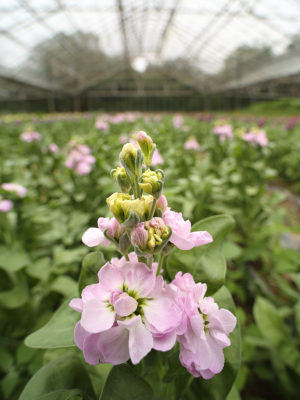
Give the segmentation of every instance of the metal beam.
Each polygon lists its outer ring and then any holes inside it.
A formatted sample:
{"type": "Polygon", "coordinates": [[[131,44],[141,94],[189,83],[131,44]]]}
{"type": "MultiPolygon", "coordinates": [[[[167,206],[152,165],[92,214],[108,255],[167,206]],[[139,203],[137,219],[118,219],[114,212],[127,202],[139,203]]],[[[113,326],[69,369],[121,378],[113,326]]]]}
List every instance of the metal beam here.
{"type": "Polygon", "coordinates": [[[116,0],[117,2],[117,6],[119,13],[119,21],[122,34],[124,51],[124,56],[125,60],[129,65],[131,60],[129,49],[127,34],[125,18],[124,14],[124,10],[122,0],[116,0]]]}
{"type": "Polygon", "coordinates": [[[166,41],[168,32],[171,26],[172,26],[173,20],[176,14],[180,0],[176,0],[174,7],[170,9],[170,11],[168,19],[163,31],[161,35],[161,38],[156,51],[158,58],[160,58],[164,48],[166,41]]]}

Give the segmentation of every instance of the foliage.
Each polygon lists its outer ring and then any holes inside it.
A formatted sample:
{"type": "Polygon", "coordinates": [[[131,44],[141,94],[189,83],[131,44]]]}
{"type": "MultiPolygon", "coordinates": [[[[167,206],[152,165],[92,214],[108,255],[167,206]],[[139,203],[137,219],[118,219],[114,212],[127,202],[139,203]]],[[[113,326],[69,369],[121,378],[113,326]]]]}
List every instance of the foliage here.
{"type": "MultiPolygon", "coordinates": [[[[13,201],[13,209],[7,213],[0,213],[0,288],[1,346],[0,350],[1,398],[17,400],[23,389],[21,399],[42,397],[48,392],[51,398],[98,398],[109,399],[111,388],[116,386],[120,376],[137,383],[136,392],[150,399],[152,390],[156,399],[197,399],[201,394],[209,399],[239,399],[296,399],[299,392],[299,307],[300,273],[299,250],[282,247],[282,234],[293,231],[296,236],[300,228],[282,205],[285,194],[267,191],[267,185],[292,185],[295,192],[299,191],[299,156],[300,130],[297,124],[286,131],[287,118],[281,121],[269,118],[264,125],[270,142],[267,149],[253,147],[237,135],[232,142],[221,142],[211,134],[215,121],[202,116],[184,117],[183,128],[173,128],[172,116],[161,116],[160,122],[147,115],[138,115],[133,122],[110,123],[108,132],[95,130],[94,120],[76,114],[74,121],[60,116],[41,116],[34,122],[26,115],[21,125],[9,121],[0,127],[0,182],[17,182],[28,188],[27,197],[19,198],[0,189],[0,195],[13,201]],[[116,254],[112,248],[100,248],[86,256],[88,250],[80,242],[82,233],[90,226],[95,225],[94,216],[106,214],[105,198],[117,188],[108,177],[113,161],[118,158],[120,134],[141,130],[151,133],[164,159],[164,169],[168,180],[164,190],[172,209],[182,209],[185,218],[190,218],[196,229],[212,229],[216,242],[184,253],[174,249],[163,267],[166,275],[173,277],[177,268],[192,265],[199,278],[211,282],[211,292],[226,308],[233,309],[231,293],[236,304],[242,337],[242,364],[236,380],[239,360],[238,337],[232,337],[233,345],[227,349],[227,364],[223,372],[211,381],[189,380],[189,376],[177,361],[178,355],[166,353],[160,360],[152,351],[137,370],[130,365],[111,369],[103,365],[93,369],[85,366],[73,344],[72,331],[74,322],[65,303],[92,280],[96,269],[116,254]],[[68,151],[68,142],[72,139],[90,146],[96,162],[90,176],[80,176],[64,166],[68,151]],[[39,131],[43,138],[41,142],[20,143],[19,135],[29,128],[39,131]],[[60,394],[54,395],[50,375],[66,376],[64,385],[56,384],[60,394]],[[190,135],[196,137],[201,150],[185,150],[184,143],[190,135]],[[78,376],[88,376],[94,390],[89,390],[78,376]],[[47,146],[54,141],[60,148],[59,153],[50,153],[47,146]],[[43,328],[46,324],[49,337],[45,339],[43,328]],[[74,377],[70,372],[70,363],[74,363],[74,377]],[[161,367],[158,371],[152,367],[159,362],[161,367]]],[[[250,128],[262,118],[245,120],[236,117],[231,122],[235,131],[250,128]]]]}

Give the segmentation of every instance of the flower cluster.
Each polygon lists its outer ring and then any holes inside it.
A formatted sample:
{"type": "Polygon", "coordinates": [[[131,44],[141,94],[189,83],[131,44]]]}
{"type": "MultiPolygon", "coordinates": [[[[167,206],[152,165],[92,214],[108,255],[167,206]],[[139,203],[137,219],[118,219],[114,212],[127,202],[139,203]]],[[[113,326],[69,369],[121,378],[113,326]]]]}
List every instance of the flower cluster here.
{"type": "Polygon", "coordinates": [[[258,145],[262,147],[266,147],[268,144],[268,139],[265,131],[263,130],[255,131],[257,130],[251,130],[251,131],[244,133],[243,137],[242,135],[243,140],[244,140],[256,146],[258,145]]]}
{"type": "Polygon", "coordinates": [[[75,170],[79,175],[87,175],[91,172],[93,164],[96,162],[95,157],[91,153],[91,149],[87,145],[81,144],[77,144],[71,143],[72,148],[65,163],[65,165],[67,168],[75,170]]]}
{"type": "Polygon", "coordinates": [[[108,122],[102,119],[103,118],[98,118],[95,123],[95,128],[99,130],[106,131],[108,131],[109,127],[109,126],[108,122]]]}
{"type": "Polygon", "coordinates": [[[81,293],[81,297],[71,300],[70,307],[82,315],[75,328],[74,339],[89,364],[108,363],[115,365],[123,363],[130,359],[133,364],[139,363],[152,349],[163,352],[171,350],[177,341],[180,348],[180,362],[192,375],[209,379],[222,370],[224,363],[223,348],[230,345],[229,335],[236,325],[236,318],[228,310],[220,309],[212,297],[205,297],[206,283],[196,283],[189,273],[178,272],[172,282],[168,282],[163,276],[163,261],[174,247],[185,250],[211,243],[213,239],[208,231],[192,231],[191,222],[183,218],[182,214],[172,210],[162,192],[164,185],[164,172],[160,170],[151,170],[152,159],[157,147],[145,132],[139,132],[137,139],[138,147],[131,143],[125,144],[120,154],[120,167],[115,168],[111,174],[121,190],[108,197],[106,201],[114,218],[99,217],[97,227],[87,229],[82,236],[83,243],[91,247],[99,245],[106,246],[113,244],[122,256],[120,259],[114,258],[101,267],[98,273],[98,283],[86,286],[81,293]]]}
{"type": "Polygon", "coordinates": [[[5,183],[4,182],[1,186],[5,191],[10,192],[17,195],[17,196],[22,198],[26,196],[27,190],[25,187],[17,183],[9,182],[5,183]]]}
{"type": "Polygon", "coordinates": [[[233,139],[233,135],[232,126],[228,124],[224,125],[219,125],[215,126],[212,133],[220,137],[219,138],[221,142],[225,141],[227,139],[233,139]]]}
{"type": "Polygon", "coordinates": [[[11,210],[13,206],[13,202],[10,200],[3,199],[0,195],[0,212],[6,213],[7,212],[11,210]]]}
{"type": "Polygon", "coordinates": [[[20,136],[21,141],[25,142],[29,142],[40,141],[42,137],[40,133],[35,131],[24,131],[20,136]]]}
{"type": "Polygon", "coordinates": [[[200,150],[200,146],[196,138],[192,137],[190,137],[184,144],[184,148],[188,150],[200,150]]]}

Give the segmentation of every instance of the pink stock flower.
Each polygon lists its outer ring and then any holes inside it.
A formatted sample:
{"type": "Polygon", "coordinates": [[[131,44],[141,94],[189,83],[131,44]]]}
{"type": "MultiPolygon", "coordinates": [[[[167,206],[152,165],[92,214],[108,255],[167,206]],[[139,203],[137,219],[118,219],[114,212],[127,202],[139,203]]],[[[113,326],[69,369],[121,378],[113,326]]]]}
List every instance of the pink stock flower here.
{"type": "Polygon", "coordinates": [[[176,329],[181,320],[181,311],[175,301],[175,291],[165,285],[161,276],[157,277],[144,263],[128,261],[122,263],[121,267],[115,266],[107,262],[98,273],[99,283],[87,286],[83,291],[81,298],[71,300],[70,307],[77,311],[82,313],[81,320],[77,323],[74,333],[74,341],[83,352],[86,362],[93,365],[98,364],[99,360],[104,363],[110,363],[114,365],[124,363],[130,358],[135,365],[153,349],[164,351],[170,350],[174,346],[176,339],[176,329]]]}
{"type": "Polygon", "coordinates": [[[153,154],[151,165],[151,166],[155,166],[159,164],[163,164],[164,162],[164,161],[161,155],[157,149],[156,149],[153,154]]]}
{"type": "Polygon", "coordinates": [[[220,139],[220,141],[224,141],[226,139],[232,139],[233,137],[232,126],[228,124],[229,125],[222,125],[216,126],[213,130],[213,134],[218,135],[220,139]]]}
{"type": "Polygon", "coordinates": [[[121,134],[120,137],[120,143],[123,144],[127,143],[128,141],[128,136],[125,134],[121,134]]]}
{"type": "Polygon", "coordinates": [[[58,153],[59,151],[59,147],[54,143],[50,143],[52,144],[49,144],[48,148],[51,153],[58,153]]]}
{"type": "Polygon", "coordinates": [[[23,186],[19,184],[10,182],[8,183],[3,183],[1,186],[4,190],[8,192],[12,192],[16,194],[20,197],[24,198],[27,192],[27,189],[23,186]]]}
{"type": "Polygon", "coordinates": [[[213,240],[212,236],[207,231],[203,231],[191,232],[191,222],[188,220],[185,221],[183,218],[182,213],[175,212],[168,208],[163,215],[163,219],[166,225],[171,227],[172,231],[172,234],[169,240],[172,243],[180,249],[183,250],[189,250],[195,247],[203,245],[212,242],[213,240]]]}
{"type": "Polygon", "coordinates": [[[173,117],[173,127],[176,129],[178,129],[182,127],[183,121],[183,117],[181,115],[177,115],[173,117]]]}
{"type": "Polygon", "coordinates": [[[212,297],[204,297],[207,289],[206,284],[199,283],[195,283],[192,275],[188,274],[182,275],[182,272],[178,272],[175,277],[171,285],[177,291],[178,301],[184,311],[185,318],[181,334],[179,334],[177,339],[180,344],[180,360],[182,364],[193,376],[197,377],[201,376],[205,379],[210,379],[216,374],[221,372],[224,366],[224,359],[223,348],[230,346],[229,334],[233,331],[236,325],[236,317],[228,310],[222,308],[220,309],[212,297]]]}
{"type": "Polygon", "coordinates": [[[11,200],[7,200],[3,199],[0,198],[0,211],[5,213],[11,210],[13,206],[13,202],[11,200]]]}
{"type": "Polygon", "coordinates": [[[109,128],[109,124],[105,121],[102,119],[97,119],[95,123],[95,125],[96,129],[103,130],[103,131],[107,131],[109,128]]]}
{"type": "Polygon", "coordinates": [[[41,139],[41,134],[39,132],[31,131],[26,131],[28,132],[24,132],[20,135],[20,139],[25,142],[29,142],[40,141],[41,139]]]}
{"type": "Polygon", "coordinates": [[[70,169],[74,169],[78,174],[83,175],[87,175],[92,171],[92,166],[96,160],[92,155],[89,146],[81,144],[77,145],[71,140],[68,144],[74,147],[71,150],[65,163],[65,166],[70,169]]]}
{"type": "Polygon", "coordinates": [[[254,145],[254,146],[259,145],[262,147],[266,147],[268,144],[268,139],[266,134],[265,131],[261,130],[262,131],[254,132],[256,131],[251,131],[246,133],[242,136],[243,140],[244,140],[254,145]]]}
{"type": "Polygon", "coordinates": [[[88,228],[84,233],[82,237],[82,242],[86,245],[90,247],[96,246],[100,244],[104,246],[109,246],[111,242],[104,236],[104,231],[107,230],[107,234],[112,238],[118,238],[124,233],[124,229],[120,225],[118,221],[114,218],[102,218],[102,217],[97,220],[98,228],[88,228]]]}
{"type": "Polygon", "coordinates": [[[200,149],[200,146],[197,140],[195,140],[197,139],[192,137],[190,138],[184,143],[184,147],[185,149],[198,150],[200,149]]]}

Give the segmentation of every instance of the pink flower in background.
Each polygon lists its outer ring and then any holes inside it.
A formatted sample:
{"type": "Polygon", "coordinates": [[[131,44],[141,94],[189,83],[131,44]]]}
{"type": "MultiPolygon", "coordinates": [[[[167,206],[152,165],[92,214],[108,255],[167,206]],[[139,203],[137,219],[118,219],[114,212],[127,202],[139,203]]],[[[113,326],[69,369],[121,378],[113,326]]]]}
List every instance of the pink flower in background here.
{"type": "Polygon", "coordinates": [[[197,140],[195,140],[197,139],[192,137],[190,138],[184,143],[184,147],[185,149],[198,150],[200,149],[200,146],[197,140]]]}
{"type": "Polygon", "coordinates": [[[246,133],[242,136],[243,140],[244,140],[254,145],[254,146],[259,145],[262,147],[266,147],[268,144],[268,139],[266,134],[265,131],[261,130],[262,131],[251,131],[246,133]]]}
{"type": "Polygon", "coordinates": [[[74,340],[78,347],[83,350],[84,357],[87,362],[94,365],[100,361],[104,363],[120,364],[125,362],[130,358],[133,364],[137,364],[149,353],[152,348],[162,351],[170,350],[174,346],[176,339],[176,330],[182,319],[182,312],[176,303],[175,292],[164,283],[162,277],[157,277],[144,263],[128,261],[123,263],[121,267],[117,267],[107,262],[98,273],[99,283],[87,286],[83,291],[81,298],[71,300],[70,307],[83,314],[74,331],[74,340]]]}
{"type": "Polygon", "coordinates": [[[97,129],[105,131],[108,131],[109,127],[109,125],[105,120],[101,119],[97,119],[95,123],[96,130],[97,129]]]}
{"type": "Polygon", "coordinates": [[[71,140],[68,144],[74,147],[71,150],[65,163],[65,165],[67,168],[75,170],[78,174],[83,175],[87,175],[92,171],[92,166],[96,160],[92,155],[89,146],[81,144],[77,145],[71,140]]]}
{"type": "Polygon", "coordinates": [[[13,202],[11,200],[7,200],[3,199],[0,197],[0,212],[4,212],[5,213],[11,210],[13,206],[13,202]]]}
{"type": "Polygon", "coordinates": [[[14,183],[11,182],[7,183],[3,183],[1,186],[5,191],[14,193],[23,198],[26,194],[27,193],[27,189],[23,186],[17,183],[14,183]]]}
{"type": "Polygon", "coordinates": [[[100,244],[104,246],[109,246],[111,242],[104,236],[104,231],[107,230],[107,234],[112,238],[118,238],[123,234],[125,230],[121,227],[119,223],[114,217],[110,219],[111,218],[102,218],[102,217],[97,220],[98,228],[90,228],[85,231],[82,237],[82,242],[86,245],[90,247],[96,246],[100,244]]]}
{"type": "Polygon", "coordinates": [[[25,131],[27,132],[23,132],[20,136],[20,139],[25,142],[29,142],[40,141],[41,139],[41,134],[39,132],[33,131],[25,131]]]}
{"type": "Polygon", "coordinates": [[[177,247],[182,250],[189,250],[195,247],[199,246],[213,242],[212,236],[206,231],[201,231],[191,232],[191,222],[188,220],[185,221],[183,218],[182,213],[175,212],[168,208],[165,212],[162,217],[166,225],[172,228],[172,234],[169,240],[177,247]]]}
{"type": "Polygon", "coordinates": [[[197,377],[201,376],[205,379],[210,379],[216,374],[221,372],[224,366],[224,359],[223,348],[228,347],[231,343],[228,335],[233,331],[236,325],[236,317],[229,311],[222,308],[220,309],[212,297],[204,297],[207,289],[206,284],[199,283],[195,283],[192,275],[188,274],[182,275],[182,272],[178,272],[175,277],[171,285],[177,291],[178,301],[184,311],[184,322],[182,325],[183,332],[179,334],[177,339],[180,344],[180,360],[182,364],[193,376],[197,377]]]}
{"type": "Polygon", "coordinates": [[[59,151],[59,147],[54,143],[50,143],[52,144],[49,144],[48,148],[51,153],[58,153],[59,151]]]}
{"type": "Polygon", "coordinates": [[[161,155],[157,149],[156,149],[153,154],[151,165],[151,166],[155,166],[161,164],[165,163],[164,162],[164,161],[161,155]]]}
{"type": "Polygon", "coordinates": [[[128,136],[125,134],[121,134],[120,137],[120,143],[123,144],[127,143],[128,141],[128,136]]]}
{"type": "Polygon", "coordinates": [[[177,115],[173,117],[173,127],[176,129],[180,129],[182,126],[184,120],[182,115],[177,115]]]}
{"type": "Polygon", "coordinates": [[[232,139],[233,137],[233,135],[232,126],[228,124],[227,125],[223,125],[215,126],[215,128],[213,130],[213,134],[218,135],[220,139],[220,141],[225,141],[225,139],[232,139]]]}

